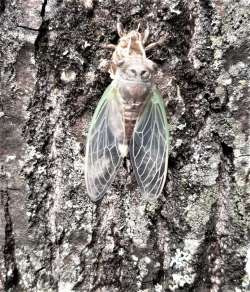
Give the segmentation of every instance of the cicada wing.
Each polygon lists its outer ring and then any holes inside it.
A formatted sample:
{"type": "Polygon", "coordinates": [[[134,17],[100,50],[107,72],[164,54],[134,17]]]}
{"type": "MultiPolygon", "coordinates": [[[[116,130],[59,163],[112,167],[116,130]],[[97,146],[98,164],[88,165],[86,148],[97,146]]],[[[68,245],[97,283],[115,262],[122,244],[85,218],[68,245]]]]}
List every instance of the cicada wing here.
{"type": "Polygon", "coordinates": [[[105,91],[98,105],[93,117],[87,139],[85,170],[85,178],[88,194],[93,201],[96,201],[103,197],[103,196],[114,179],[116,172],[122,160],[122,156],[120,151],[121,147],[119,147],[125,143],[125,134],[123,117],[122,113],[121,100],[114,82],[114,80],[105,91]]]}
{"type": "Polygon", "coordinates": [[[159,196],[163,188],[165,181],[167,172],[169,139],[168,127],[164,103],[156,87],[152,92],[152,93],[147,102],[144,109],[135,126],[130,148],[130,155],[135,175],[138,183],[146,199],[153,199],[159,196]]]}

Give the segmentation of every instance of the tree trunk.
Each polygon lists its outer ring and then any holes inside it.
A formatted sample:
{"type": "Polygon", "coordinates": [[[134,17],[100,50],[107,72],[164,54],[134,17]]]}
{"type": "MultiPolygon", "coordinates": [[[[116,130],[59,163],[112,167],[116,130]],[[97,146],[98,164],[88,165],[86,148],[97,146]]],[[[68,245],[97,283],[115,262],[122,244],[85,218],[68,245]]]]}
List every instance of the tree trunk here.
{"type": "Polygon", "coordinates": [[[71,0],[0,0],[0,156],[0,189],[1,193],[0,216],[0,291],[52,291],[67,292],[74,291],[125,292],[144,291],[185,291],[210,292],[250,291],[250,252],[248,248],[250,198],[247,188],[249,176],[249,90],[249,7],[246,0],[219,0],[113,1],[71,0]],[[171,136],[168,177],[162,194],[156,202],[144,203],[132,172],[122,166],[109,193],[97,204],[91,202],[87,196],[84,178],[84,162],[86,135],[93,112],[104,90],[111,81],[107,68],[112,52],[102,48],[102,44],[117,43],[116,24],[118,17],[128,30],[135,29],[140,22],[142,30],[149,24],[151,32],[150,41],[156,41],[163,37],[165,42],[147,56],[160,66],[156,81],[166,104],[171,136]]]}

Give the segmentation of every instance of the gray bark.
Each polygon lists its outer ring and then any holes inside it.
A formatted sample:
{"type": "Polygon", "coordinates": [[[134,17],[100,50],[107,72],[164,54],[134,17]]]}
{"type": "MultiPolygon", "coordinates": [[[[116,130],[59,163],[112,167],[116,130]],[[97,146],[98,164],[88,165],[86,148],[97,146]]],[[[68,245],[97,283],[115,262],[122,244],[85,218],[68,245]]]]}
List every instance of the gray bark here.
{"type": "Polygon", "coordinates": [[[1,193],[0,216],[0,291],[109,291],[198,291],[250,291],[249,210],[249,125],[249,10],[248,1],[218,0],[115,1],[67,0],[0,0],[0,165],[0,189],[1,193]],[[151,41],[156,41],[162,36],[167,35],[165,43],[147,56],[161,68],[157,76],[157,84],[166,103],[171,134],[171,142],[169,171],[163,193],[156,202],[148,203],[143,201],[132,173],[122,167],[110,191],[101,202],[94,204],[87,198],[84,180],[84,161],[86,134],[94,110],[104,90],[111,81],[105,65],[111,57],[111,52],[102,48],[103,43],[117,43],[116,23],[119,17],[127,29],[134,29],[140,22],[144,28],[148,21],[151,29],[151,41]]]}

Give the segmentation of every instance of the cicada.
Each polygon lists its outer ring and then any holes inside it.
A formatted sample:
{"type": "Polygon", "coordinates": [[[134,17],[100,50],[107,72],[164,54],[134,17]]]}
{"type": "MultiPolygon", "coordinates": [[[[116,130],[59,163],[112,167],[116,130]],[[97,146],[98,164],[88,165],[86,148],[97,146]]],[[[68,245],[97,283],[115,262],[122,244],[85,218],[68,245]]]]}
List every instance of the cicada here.
{"type": "Polygon", "coordinates": [[[117,25],[120,38],[117,46],[113,45],[108,45],[108,47],[114,48],[109,70],[112,81],[105,91],[95,111],[91,124],[87,138],[86,154],[85,177],[88,194],[92,201],[97,201],[103,197],[113,181],[120,165],[125,157],[129,156],[137,182],[141,191],[146,199],[158,198],[163,188],[167,174],[169,139],[168,127],[165,109],[164,102],[154,82],[154,78],[157,68],[156,64],[146,57],[146,51],[154,47],[157,43],[150,44],[145,46],[149,35],[149,31],[148,27],[142,34],[138,29],[126,33],[120,23],[117,25]]]}

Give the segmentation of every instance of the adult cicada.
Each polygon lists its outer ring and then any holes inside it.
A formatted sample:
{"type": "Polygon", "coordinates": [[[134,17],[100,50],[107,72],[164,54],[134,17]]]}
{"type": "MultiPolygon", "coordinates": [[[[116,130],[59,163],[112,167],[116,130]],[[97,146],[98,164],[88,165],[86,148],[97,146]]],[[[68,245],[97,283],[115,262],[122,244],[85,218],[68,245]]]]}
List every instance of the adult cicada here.
{"type": "Polygon", "coordinates": [[[139,29],[125,33],[120,23],[117,26],[120,38],[117,46],[113,45],[106,45],[114,49],[109,71],[113,81],[106,89],[95,111],[91,124],[87,138],[85,175],[87,191],[92,201],[96,201],[103,197],[108,188],[112,182],[119,167],[124,158],[129,154],[133,169],[138,183],[143,194],[147,199],[156,198],[161,192],[165,182],[167,171],[169,135],[164,103],[154,83],[153,78],[157,68],[156,64],[146,57],[146,51],[154,47],[157,43],[150,44],[145,47],[149,33],[148,27],[143,33],[139,33],[139,29]]]}

